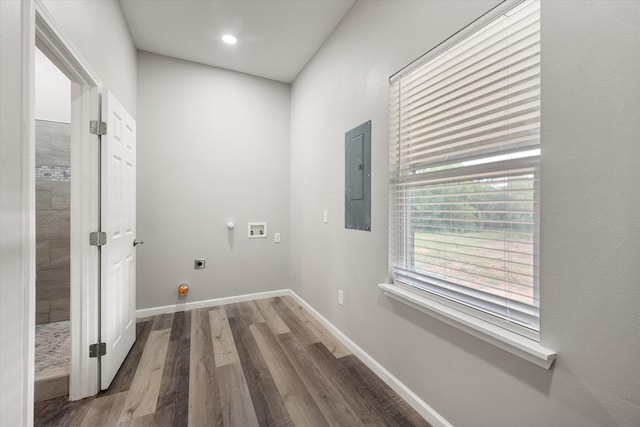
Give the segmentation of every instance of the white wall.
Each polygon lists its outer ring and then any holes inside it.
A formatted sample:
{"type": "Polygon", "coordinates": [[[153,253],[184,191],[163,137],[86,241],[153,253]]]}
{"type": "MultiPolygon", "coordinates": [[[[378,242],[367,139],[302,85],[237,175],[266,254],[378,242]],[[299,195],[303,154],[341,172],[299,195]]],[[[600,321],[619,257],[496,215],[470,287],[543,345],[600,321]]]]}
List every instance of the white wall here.
{"type": "Polygon", "coordinates": [[[103,86],[114,94],[132,116],[136,119],[136,50],[118,0],[81,1],[75,0],[41,0],[66,35],[74,44],[101,81],[103,86]]]}
{"type": "Polygon", "coordinates": [[[137,251],[137,303],[138,309],[198,301],[288,287],[289,208],[289,85],[140,51],[138,57],[138,127],[137,216],[138,238],[146,242],[137,251]],[[268,239],[247,239],[247,221],[268,221],[268,239]],[[177,288],[180,283],[190,283],[191,291],[186,299],[178,299],[177,288]],[[194,258],[206,258],[206,270],[194,270],[194,258]],[[283,243],[273,244],[273,232],[281,233],[283,243]],[[229,220],[236,223],[235,231],[230,234],[225,226],[229,220]]]}
{"type": "Polygon", "coordinates": [[[291,287],[455,426],[569,426],[640,425],[640,281],[640,233],[637,213],[640,208],[640,143],[640,90],[637,70],[640,66],[640,2],[544,2],[542,10],[542,227],[541,260],[542,343],[560,352],[556,367],[548,372],[384,296],[375,285],[387,279],[388,76],[495,5],[499,1],[359,1],[292,85],[291,154],[291,287]],[[372,232],[344,230],[344,132],[370,119],[372,123],[372,232]],[[337,305],[337,289],[344,289],[345,307],[337,305]],[[330,224],[322,223],[322,209],[330,209],[330,224]]]}
{"type": "Polygon", "coordinates": [[[38,49],[36,49],[35,62],[35,119],[42,120],[66,123],[70,123],[71,119],[71,81],[38,49]]]}

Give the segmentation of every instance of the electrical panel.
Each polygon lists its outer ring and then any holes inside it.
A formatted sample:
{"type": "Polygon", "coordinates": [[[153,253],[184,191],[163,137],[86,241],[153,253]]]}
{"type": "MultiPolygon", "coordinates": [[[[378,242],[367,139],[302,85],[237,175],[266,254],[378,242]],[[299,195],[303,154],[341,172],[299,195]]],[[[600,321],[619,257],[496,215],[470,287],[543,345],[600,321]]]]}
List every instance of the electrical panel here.
{"type": "Polygon", "coordinates": [[[371,224],[371,120],[345,133],[345,228],[352,229],[370,231],[371,224]]]}

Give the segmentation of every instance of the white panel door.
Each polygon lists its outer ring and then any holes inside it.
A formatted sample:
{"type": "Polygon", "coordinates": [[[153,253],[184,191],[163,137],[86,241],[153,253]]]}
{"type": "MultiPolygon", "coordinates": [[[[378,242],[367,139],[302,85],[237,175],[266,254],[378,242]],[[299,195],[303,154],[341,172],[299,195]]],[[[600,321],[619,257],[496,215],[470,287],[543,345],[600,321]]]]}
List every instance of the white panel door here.
{"type": "Polygon", "coordinates": [[[136,229],[136,124],[130,115],[110,92],[106,90],[102,99],[102,120],[107,123],[107,134],[102,136],[101,177],[101,228],[107,235],[106,245],[101,247],[101,339],[106,345],[106,354],[101,359],[101,389],[107,389],[135,341],[136,335],[135,296],[135,249],[134,244],[136,229]]]}

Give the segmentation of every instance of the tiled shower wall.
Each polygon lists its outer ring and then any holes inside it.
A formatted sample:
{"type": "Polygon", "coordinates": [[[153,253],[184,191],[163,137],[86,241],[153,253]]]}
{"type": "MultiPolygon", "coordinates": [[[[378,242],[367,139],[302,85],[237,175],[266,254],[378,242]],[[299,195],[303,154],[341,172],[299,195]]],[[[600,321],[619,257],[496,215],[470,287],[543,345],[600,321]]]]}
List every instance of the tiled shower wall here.
{"type": "Polygon", "coordinates": [[[36,272],[37,276],[36,287],[36,324],[69,320],[70,281],[70,124],[36,120],[36,272]]]}

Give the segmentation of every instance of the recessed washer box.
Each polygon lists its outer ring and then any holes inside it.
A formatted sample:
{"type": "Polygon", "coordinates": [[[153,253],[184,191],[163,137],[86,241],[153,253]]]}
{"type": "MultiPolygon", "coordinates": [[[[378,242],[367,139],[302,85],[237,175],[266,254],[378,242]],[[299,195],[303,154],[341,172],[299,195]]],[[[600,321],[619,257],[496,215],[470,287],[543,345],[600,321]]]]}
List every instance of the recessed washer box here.
{"type": "Polygon", "coordinates": [[[248,238],[267,238],[267,222],[252,222],[248,224],[248,238]]]}

